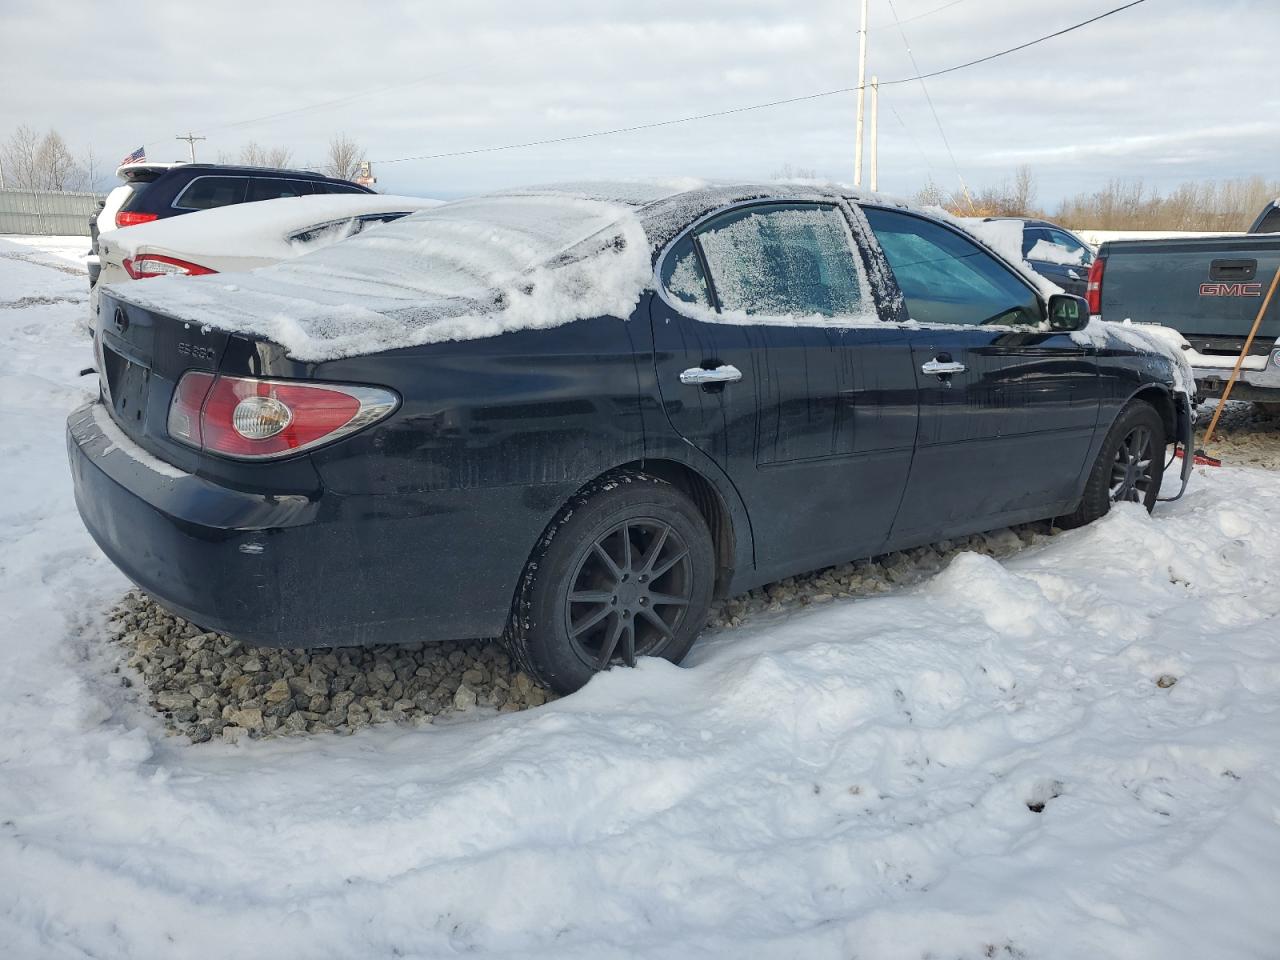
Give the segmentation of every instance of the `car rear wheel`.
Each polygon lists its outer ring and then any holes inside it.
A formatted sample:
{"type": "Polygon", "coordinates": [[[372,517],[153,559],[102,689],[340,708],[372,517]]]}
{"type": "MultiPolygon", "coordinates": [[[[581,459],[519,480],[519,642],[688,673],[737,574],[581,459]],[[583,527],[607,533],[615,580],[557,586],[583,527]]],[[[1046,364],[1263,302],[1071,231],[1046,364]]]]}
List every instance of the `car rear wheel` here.
{"type": "Polygon", "coordinates": [[[564,509],[540,542],[523,575],[506,639],[524,669],[560,693],[572,692],[586,683],[595,672],[617,665],[633,666],[641,656],[661,657],[677,663],[686,655],[704,626],[711,600],[714,575],[714,554],[707,524],[692,502],[668,482],[639,472],[610,474],[581,493],[564,509]]]}
{"type": "Polygon", "coordinates": [[[1059,525],[1065,528],[1077,527],[1094,521],[1107,513],[1114,502],[1141,502],[1150,513],[1158,498],[1165,465],[1166,433],[1160,414],[1148,403],[1138,400],[1127,405],[1112,425],[1092,466],[1081,503],[1073,513],[1058,520],[1059,525]]]}

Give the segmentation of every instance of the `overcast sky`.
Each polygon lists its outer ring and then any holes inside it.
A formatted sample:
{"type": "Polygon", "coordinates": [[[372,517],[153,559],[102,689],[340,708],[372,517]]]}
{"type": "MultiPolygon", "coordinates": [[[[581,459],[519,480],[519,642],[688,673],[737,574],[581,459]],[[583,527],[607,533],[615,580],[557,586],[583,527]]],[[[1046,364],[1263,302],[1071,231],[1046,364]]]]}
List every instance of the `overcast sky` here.
{"type": "MultiPolygon", "coordinates": [[[[150,159],[183,159],[187,147],[172,138],[190,129],[209,138],[196,146],[202,160],[235,153],[248,141],[290,148],[296,164],[321,161],[331,134],[345,131],[363,145],[384,190],[447,197],[514,184],[621,176],[769,177],[788,164],[834,179],[852,180],[855,99],[852,94],[599,139],[445,159],[395,163],[380,161],[575,134],[696,114],[849,86],[856,82],[858,2],[735,0],[575,0],[337,3],[130,2],[127,9],[94,0],[0,0],[0,137],[22,123],[59,129],[78,154],[91,145],[107,167],[144,142],[150,159]]],[[[911,195],[930,177],[945,187],[955,187],[958,171],[975,188],[1007,179],[1022,162],[1032,165],[1043,204],[1117,177],[1141,177],[1162,188],[1185,179],[1280,175],[1279,0],[1149,0],[1130,10],[1029,50],[930,81],[929,90],[957,161],[953,165],[918,84],[891,86],[881,92],[880,189],[911,195]]],[[[1123,0],[893,0],[921,71],[940,69],[1024,42],[1117,6],[1123,0]]],[[[888,81],[914,74],[888,0],[870,0],[869,71],[888,81]]]]}

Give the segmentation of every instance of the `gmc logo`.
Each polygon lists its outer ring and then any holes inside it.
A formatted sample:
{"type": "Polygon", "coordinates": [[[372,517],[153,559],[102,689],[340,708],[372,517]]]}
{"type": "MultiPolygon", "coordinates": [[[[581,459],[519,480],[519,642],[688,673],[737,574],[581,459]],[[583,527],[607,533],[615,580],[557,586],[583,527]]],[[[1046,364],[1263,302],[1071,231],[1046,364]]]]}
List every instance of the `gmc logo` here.
{"type": "Polygon", "coordinates": [[[1262,297],[1261,283],[1255,282],[1248,283],[1208,282],[1200,284],[1200,297],[1262,297]]]}

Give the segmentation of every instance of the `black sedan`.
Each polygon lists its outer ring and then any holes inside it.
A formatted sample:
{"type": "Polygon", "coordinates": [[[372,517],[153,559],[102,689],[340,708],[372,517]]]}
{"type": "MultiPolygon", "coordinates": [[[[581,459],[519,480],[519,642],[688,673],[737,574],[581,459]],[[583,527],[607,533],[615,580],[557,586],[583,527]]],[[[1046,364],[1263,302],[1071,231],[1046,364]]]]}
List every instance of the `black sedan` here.
{"type": "Polygon", "coordinates": [[[286,263],[235,277],[170,278],[105,293],[96,335],[101,397],[68,418],[69,453],[80,514],[104,552],[145,590],[191,621],[258,645],[303,647],[504,636],[528,670],[562,692],[580,687],[595,671],[647,655],[680,661],[700,634],[711,601],[805,570],[1010,524],[1055,516],[1063,526],[1089,523],[1120,499],[1155,505],[1168,442],[1187,440],[1191,414],[1180,361],[1137,332],[1088,321],[1083,300],[1040,292],[1034,277],[950,223],[877,198],[798,185],[672,187],[626,183],[517,191],[449,203],[286,263]]]}

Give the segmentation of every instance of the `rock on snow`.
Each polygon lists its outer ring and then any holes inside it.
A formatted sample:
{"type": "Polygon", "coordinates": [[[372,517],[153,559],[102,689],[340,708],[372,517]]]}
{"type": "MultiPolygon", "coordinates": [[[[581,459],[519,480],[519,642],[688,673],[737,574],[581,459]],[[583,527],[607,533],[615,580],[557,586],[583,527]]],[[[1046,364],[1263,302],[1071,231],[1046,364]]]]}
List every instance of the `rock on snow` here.
{"type": "Polygon", "coordinates": [[[1127,506],[1090,528],[1039,541],[1004,562],[961,552],[934,577],[869,599],[841,599],[759,616],[704,638],[683,670],[659,660],[599,677],[580,693],[520,714],[466,710],[464,719],[417,728],[384,724],[344,737],[214,738],[197,746],[166,732],[106,636],[106,612],[128,588],[81,528],[71,498],[61,435],[64,413],[85,395],[84,278],[64,272],[86,245],[79,239],[0,243],[0,618],[0,941],[12,957],[404,956],[619,957],[1084,957],[1223,958],[1275,956],[1280,935],[1280,637],[1280,479],[1259,469],[1199,471],[1187,499],[1148,516],[1127,506]]]}

